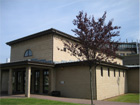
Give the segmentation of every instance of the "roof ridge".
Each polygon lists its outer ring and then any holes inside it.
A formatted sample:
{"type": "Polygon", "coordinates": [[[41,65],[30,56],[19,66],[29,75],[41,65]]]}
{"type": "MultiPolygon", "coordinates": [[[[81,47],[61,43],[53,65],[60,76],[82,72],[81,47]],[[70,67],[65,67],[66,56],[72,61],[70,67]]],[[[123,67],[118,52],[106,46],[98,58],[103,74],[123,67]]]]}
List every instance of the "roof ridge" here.
{"type": "Polygon", "coordinates": [[[6,44],[11,46],[12,45],[16,43],[17,43],[31,39],[41,36],[42,36],[47,33],[47,34],[50,33],[55,33],[67,38],[77,41],[75,40],[79,41],[76,39],[77,38],[71,35],[61,31],[54,28],[51,28],[49,29],[35,33],[34,34],[28,35],[24,37],[19,38],[12,41],[6,43],[6,44]]]}

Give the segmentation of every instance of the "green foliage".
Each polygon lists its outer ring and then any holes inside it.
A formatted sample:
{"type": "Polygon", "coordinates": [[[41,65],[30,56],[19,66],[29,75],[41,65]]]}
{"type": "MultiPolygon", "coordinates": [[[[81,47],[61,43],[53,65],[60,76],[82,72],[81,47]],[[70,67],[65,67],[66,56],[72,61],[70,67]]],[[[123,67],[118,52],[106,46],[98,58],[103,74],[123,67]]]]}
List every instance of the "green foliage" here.
{"type": "Polygon", "coordinates": [[[115,97],[108,99],[107,100],[107,101],[111,101],[122,102],[135,103],[139,103],[139,96],[140,94],[136,93],[134,94],[131,93],[127,94],[115,97]]]}
{"type": "Polygon", "coordinates": [[[19,98],[15,98],[11,99],[4,98],[6,99],[0,99],[0,105],[80,105],[82,104],[78,104],[63,102],[56,101],[41,99],[27,98],[21,98],[23,99],[19,98]]]}

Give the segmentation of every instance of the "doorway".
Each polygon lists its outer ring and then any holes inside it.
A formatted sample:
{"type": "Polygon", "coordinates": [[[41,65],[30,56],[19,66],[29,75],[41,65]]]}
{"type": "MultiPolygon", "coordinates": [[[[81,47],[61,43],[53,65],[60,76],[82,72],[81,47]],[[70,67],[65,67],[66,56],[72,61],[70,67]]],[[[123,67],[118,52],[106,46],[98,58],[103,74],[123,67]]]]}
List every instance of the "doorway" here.
{"type": "Polygon", "coordinates": [[[48,94],[49,88],[49,70],[43,70],[43,93],[48,94]]]}
{"type": "Polygon", "coordinates": [[[34,93],[39,93],[40,81],[40,74],[39,70],[35,70],[34,75],[34,93]]]}
{"type": "Polygon", "coordinates": [[[18,93],[24,93],[25,91],[25,70],[18,70],[20,71],[15,70],[14,72],[13,70],[13,78],[12,76],[13,81],[12,79],[13,85],[13,93],[17,94],[18,93]]]}

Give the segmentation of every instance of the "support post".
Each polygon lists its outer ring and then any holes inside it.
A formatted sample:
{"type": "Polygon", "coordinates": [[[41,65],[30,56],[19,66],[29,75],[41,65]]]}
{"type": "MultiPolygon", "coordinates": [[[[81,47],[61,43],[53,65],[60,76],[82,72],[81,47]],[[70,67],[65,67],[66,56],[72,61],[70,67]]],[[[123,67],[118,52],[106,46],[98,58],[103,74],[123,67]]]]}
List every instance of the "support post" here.
{"type": "Polygon", "coordinates": [[[25,97],[28,97],[29,99],[30,95],[30,87],[31,75],[31,67],[29,66],[27,67],[26,68],[26,76],[25,89],[25,97]]]}
{"type": "Polygon", "coordinates": [[[40,84],[39,93],[42,94],[43,94],[43,70],[40,70],[40,84]]]}
{"type": "Polygon", "coordinates": [[[12,83],[12,69],[10,67],[9,72],[9,76],[8,89],[8,95],[12,95],[12,86],[13,88],[12,83]]]}
{"type": "Polygon", "coordinates": [[[54,91],[55,91],[56,79],[55,81],[56,77],[56,74],[54,69],[53,68],[49,71],[51,71],[51,92],[54,91]]]}
{"type": "Polygon", "coordinates": [[[35,73],[33,69],[32,72],[32,79],[31,86],[32,84],[31,89],[31,93],[34,93],[34,86],[35,82],[34,84],[35,77],[35,73]]]}
{"type": "Polygon", "coordinates": [[[21,75],[21,87],[20,92],[21,92],[25,91],[23,90],[24,80],[24,76],[23,78],[24,73],[23,75],[24,72],[22,70],[21,75]]]}

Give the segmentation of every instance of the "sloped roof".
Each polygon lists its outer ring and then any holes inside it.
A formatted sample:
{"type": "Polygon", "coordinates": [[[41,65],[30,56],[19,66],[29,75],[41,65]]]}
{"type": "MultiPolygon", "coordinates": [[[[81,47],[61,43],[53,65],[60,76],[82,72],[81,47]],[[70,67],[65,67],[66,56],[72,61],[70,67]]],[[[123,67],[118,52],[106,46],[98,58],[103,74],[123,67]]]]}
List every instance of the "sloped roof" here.
{"type": "MultiPolygon", "coordinates": [[[[79,41],[78,38],[77,38],[73,36],[58,30],[53,28],[50,28],[50,29],[43,31],[30,35],[17,39],[6,43],[6,44],[10,46],[14,44],[22,42],[28,40],[42,36],[51,34],[54,35],[52,34],[59,35],[68,39],[78,42],[79,41]]],[[[118,55],[115,56],[122,59],[122,57],[118,55]]]]}
{"type": "Polygon", "coordinates": [[[29,65],[34,66],[47,67],[54,67],[54,63],[49,63],[37,61],[28,60],[24,60],[22,61],[18,61],[14,62],[4,63],[0,64],[0,68],[5,68],[12,67],[25,66],[29,65]]]}
{"type": "Polygon", "coordinates": [[[46,35],[50,34],[54,34],[59,35],[72,40],[77,41],[79,40],[75,37],[73,37],[73,36],[58,30],[54,29],[55,28],[50,28],[50,29],[43,31],[30,35],[17,39],[6,43],[6,44],[10,46],[17,43],[31,39],[35,38],[46,35]]]}
{"type": "MultiPolygon", "coordinates": [[[[80,66],[84,65],[88,65],[87,61],[77,61],[73,62],[69,62],[56,64],[55,67],[59,67],[70,66],[76,66],[76,65],[80,66]]],[[[101,66],[105,66],[115,68],[113,67],[120,69],[126,69],[127,71],[128,68],[126,66],[120,65],[114,63],[102,61],[101,60],[100,64],[99,63],[98,61],[97,64],[101,65],[101,66]]]]}
{"type": "MultiPolygon", "coordinates": [[[[4,69],[2,68],[8,68],[22,66],[29,66],[27,65],[33,66],[48,67],[58,67],[73,66],[77,66],[75,65],[80,66],[82,65],[87,66],[87,61],[81,61],[69,62],[56,64],[47,62],[36,61],[28,59],[28,60],[13,62],[12,62],[0,64],[0,68],[4,69]]],[[[120,69],[126,69],[127,71],[128,67],[125,66],[112,63],[110,63],[102,61],[100,64],[101,66],[105,66],[115,68],[113,67],[120,69]]]]}

